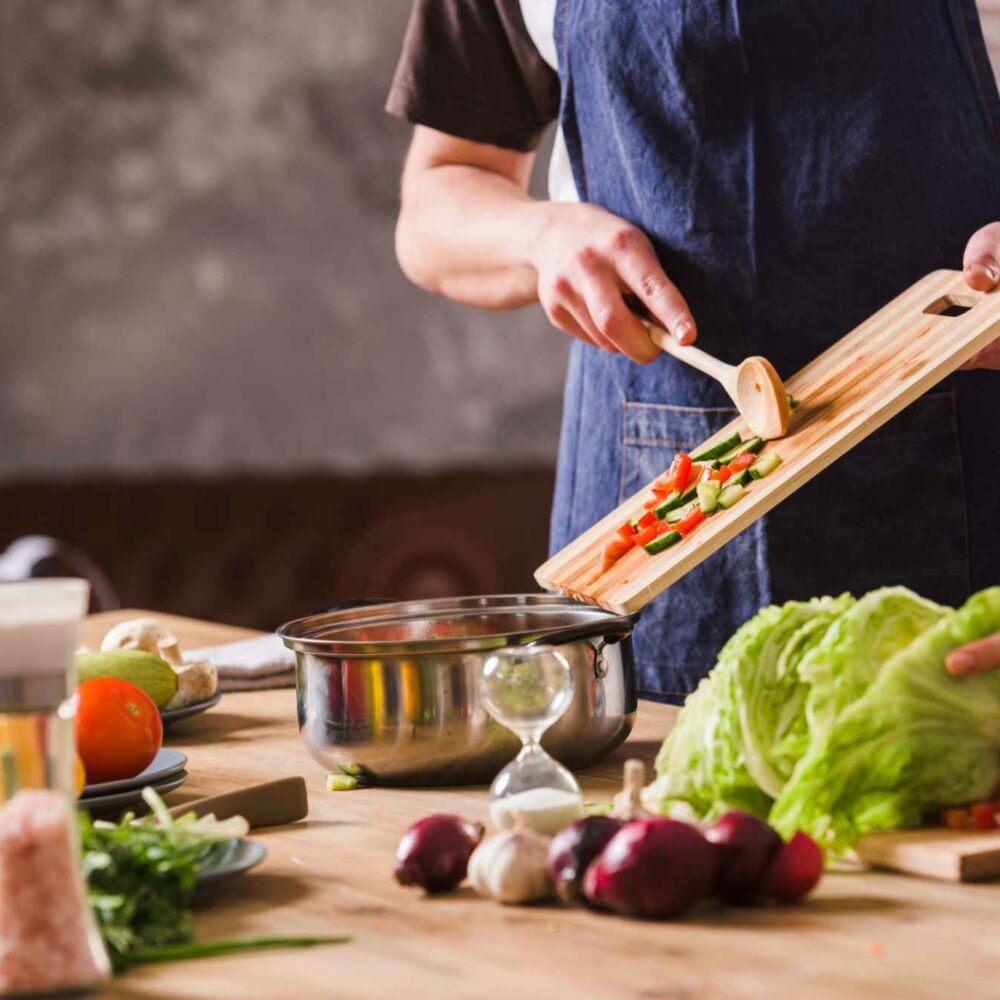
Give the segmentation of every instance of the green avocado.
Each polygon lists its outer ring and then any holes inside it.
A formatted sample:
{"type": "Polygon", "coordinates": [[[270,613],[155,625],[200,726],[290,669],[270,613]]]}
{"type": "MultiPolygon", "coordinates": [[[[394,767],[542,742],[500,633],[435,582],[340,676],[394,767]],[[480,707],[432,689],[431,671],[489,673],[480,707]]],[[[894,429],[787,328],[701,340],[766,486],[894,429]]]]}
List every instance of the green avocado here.
{"type": "Polygon", "coordinates": [[[78,683],[100,677],[112,677],[132,683],[147,693],[160,710],[173,698],[178,686],[178,678],[172,666],[161,658],[151,653],[137,650],[118,650],[120,651],[83,653],[76,657],[78,683]]]}

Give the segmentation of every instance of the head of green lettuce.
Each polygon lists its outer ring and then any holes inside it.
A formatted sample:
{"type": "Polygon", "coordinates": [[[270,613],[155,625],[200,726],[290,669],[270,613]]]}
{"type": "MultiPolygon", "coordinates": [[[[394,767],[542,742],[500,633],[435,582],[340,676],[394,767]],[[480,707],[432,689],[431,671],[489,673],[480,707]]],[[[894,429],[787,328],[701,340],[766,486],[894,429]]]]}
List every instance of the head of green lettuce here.
{"type": "Polygon", "coordinates": [[[716,666],[687,701],[656,762],[658,778],[645,792],[647,804],[667,814],[682,808],[706,819],[736,807],[767,819],[787,836],[799,828],[839,853],[865,832],[916,826],[933,810],[991,795],[1000,774],[1000,671],[971,678],[956,678],[945,672],[944,659],[956,647],[1000,630],[1000,586],[980,592],[955,612],[898,587],[877,590],[856,601],[847,595],[766,608],[738,630],[722,650],[716,666]]]}

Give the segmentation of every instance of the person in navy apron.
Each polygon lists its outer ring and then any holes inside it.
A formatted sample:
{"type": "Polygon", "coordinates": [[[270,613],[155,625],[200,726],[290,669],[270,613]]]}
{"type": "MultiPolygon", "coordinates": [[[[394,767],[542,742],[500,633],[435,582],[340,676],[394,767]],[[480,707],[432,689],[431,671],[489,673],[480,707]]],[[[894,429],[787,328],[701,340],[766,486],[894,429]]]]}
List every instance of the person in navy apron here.
{"type": "MultiPolygon", "coordinates": [[[[572,335],[550,544],[556,551],[666,469],[675,452],[690,449],[733,418],[732,404],[719,384],[653,349],[623,297],[631,292],[683,343],[698,336],[707,350],[730,362],[762,353],[786,378],[924,273],[963,265],[969,286],[987,291],[1000,281],[1000,99],[973,0],[632,0],[625,4],[598,0],[440,0],[417,2],[388,109],[418,124],[404,178],[397,246],[402,267],[422,287],[494,309],[540,301],[553,324],[572,335]],[[553,201],[536,201],[525,194],[537,135],[556,111],[560,129],[553,158],[553,201]]],[[[718,649],[739,625],[766,603],[899,583],[950,605],[996,580],[1000,557],[1000,347],[996,344],[926,395],[672,587],[644,611],[635,635],[641,694],[679,701],[711,667],[718,649]]]]}

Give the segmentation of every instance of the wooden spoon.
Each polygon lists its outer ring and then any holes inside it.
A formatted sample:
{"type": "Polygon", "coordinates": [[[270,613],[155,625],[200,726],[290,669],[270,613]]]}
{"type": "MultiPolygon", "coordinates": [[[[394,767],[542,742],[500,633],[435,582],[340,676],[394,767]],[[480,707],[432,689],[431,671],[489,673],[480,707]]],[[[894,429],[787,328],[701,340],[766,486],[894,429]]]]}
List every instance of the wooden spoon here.
{"type": "Polygon", "coordinates": [[[692,345],[682,345],[668,332],[652,323],[644,321],[653,343],[665,352],[720,382],[755,435],[768,440],[783,437],[787,432],[791,416],[787,391],[772,364],[765,358],[758,356],[749,357],[736,366],[725,363],[692,345]]]}

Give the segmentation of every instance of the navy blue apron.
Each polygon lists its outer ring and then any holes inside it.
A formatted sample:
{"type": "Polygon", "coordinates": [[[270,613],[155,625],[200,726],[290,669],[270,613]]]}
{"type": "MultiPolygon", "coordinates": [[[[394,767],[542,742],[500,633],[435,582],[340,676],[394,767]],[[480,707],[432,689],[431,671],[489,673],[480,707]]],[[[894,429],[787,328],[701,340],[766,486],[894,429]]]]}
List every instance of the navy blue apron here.
{"type": "MultiPolygon", "coordinates": [[[[558,0],[556,31],[562,87],[562,122],[579,194],[643,228],[693,309],[703,347],[729,361],[763,353],[786,378],[925,272],[960,265],[966,241],[979,226],[1000,219],[1000,102],[972,0],[558,0]]],[[[677,701],[694,687],[734,629],[765,603],[899,583],[953,605],[1000,574],[1000,372],[956,373],[649,605],[635,634],[641,691],[647,696],[677,701]]],[[[646,368],[575,342],[567,382],[551,542],[556,551],[666,468],[676,450],[688,449],[733,418],[731,403],[716,383],[666,356],[646,368]]]]}

